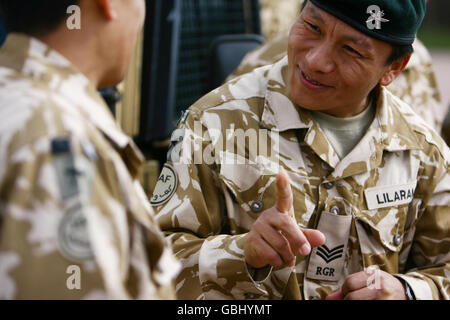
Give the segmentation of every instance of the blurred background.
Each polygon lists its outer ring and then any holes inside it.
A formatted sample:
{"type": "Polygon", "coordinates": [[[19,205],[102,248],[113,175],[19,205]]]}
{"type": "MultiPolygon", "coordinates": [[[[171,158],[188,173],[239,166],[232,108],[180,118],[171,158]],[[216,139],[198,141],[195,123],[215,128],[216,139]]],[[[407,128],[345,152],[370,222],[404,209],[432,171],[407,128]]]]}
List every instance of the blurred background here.
{"type": "MultiPolygon", "coordinates": [[[[450,18],[450,1],[446,0],[430,0],[428,6],[428,11],[423,26],[420,31],[418,36],[430,51],[433,58],[434,68],[441,91],[443,105],[450,105],[450,18]]],[[[446,123],[450,126],[450,121],[446,123]]]]}

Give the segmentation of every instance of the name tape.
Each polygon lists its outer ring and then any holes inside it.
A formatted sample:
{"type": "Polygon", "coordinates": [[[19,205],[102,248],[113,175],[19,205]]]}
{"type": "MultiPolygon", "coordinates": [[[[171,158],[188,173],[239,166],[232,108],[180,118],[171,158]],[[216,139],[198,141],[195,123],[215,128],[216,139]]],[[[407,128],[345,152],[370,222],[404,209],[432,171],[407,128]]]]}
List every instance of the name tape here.
{"type": "Polygon", "coordinates": [[[364,191],[367,204],[369,210],[397,206],[410,203],[413,199],[417,182],[395,186],[390,186],[380,187],[368,189],[364,191]]]}

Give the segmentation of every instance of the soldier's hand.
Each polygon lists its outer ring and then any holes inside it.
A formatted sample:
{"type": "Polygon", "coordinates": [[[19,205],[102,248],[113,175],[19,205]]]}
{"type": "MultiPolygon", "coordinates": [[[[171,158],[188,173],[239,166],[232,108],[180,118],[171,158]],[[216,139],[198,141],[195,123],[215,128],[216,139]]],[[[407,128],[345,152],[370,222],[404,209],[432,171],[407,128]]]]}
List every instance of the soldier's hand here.
{"type": "Polygon", "coordinates": [[[406,300],[405,288],[401,282],[397,278],[386,272],[379,270],[375,270],[371,273],[364,271],[353,274],[347,277],[341,289],[340,289],[326,298],[328,300],[406,300]]]}
{"type": "Polygon", "coordinates": [[[274,267],[289,266],[295,266],[295,257],[299,254],[305,256],[311,253],[311,248],[322,245],[325,241],[325,237],[320,231],[300,228],[296,221],[293,206],[293,196],[288,175],[283,169],[277,177],[277,186],[278,190],[277,199],[277,205],[263,212],[260,217],[256,220],[247,236],[244,249],[245,259],[248,265],[254,268],[261,268],[269,265],[274,267]]]}

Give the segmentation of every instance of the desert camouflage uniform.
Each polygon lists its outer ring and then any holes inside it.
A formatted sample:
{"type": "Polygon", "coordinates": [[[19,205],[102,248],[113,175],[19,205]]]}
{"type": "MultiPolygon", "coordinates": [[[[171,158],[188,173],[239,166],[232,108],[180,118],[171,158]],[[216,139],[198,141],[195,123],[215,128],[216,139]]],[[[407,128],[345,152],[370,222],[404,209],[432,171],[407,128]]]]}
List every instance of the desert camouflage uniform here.
{"type": "MultiPolygon", "coordinates": [[[[173,135],[169,158],[151,200],[162,229],[172,241],[177,258],[181,260],[183,267],[177,282],[177,292],[180,298],[195,299],[303,299],[324,298],[342,285],[346,276],[376,266],[380,269],[404,278],[409,283],[418,299],[450,299],[450,151],[440,137],[407,105],[384,88],[377,93],[377,111],[375,119],[365,136],[349,155],[340,160],[323,132],[308,111],[300,109],[289,98],[286,85],[288,71],[287,57],[272,66],[262,67],[235,79],[207,95],[194,104],[180,122],[179,127],[173,135]],[[272,270],[265,279],[253,279],[245,262],[243,248],[247,233],[261,212],[276,205],[276,179],[278,163],[288,172],[292,185],[296,219],[300,226],[317,229],[319,222],[340,219],[348,224],[348,234],[343,240],[343,269],[335,281],[316,280],[306,276],[311,269],[311,258],[317,251],[307,257],[297,256],[296,265],[272,270]],[[239,128],[245,131],[267,129],[269,133],[268,146],[279,137],[279,156],[274,158],[269,153],[265,160],[252,156],[249,142],[244,146],[221,149],[239,128]],[[390,192],[385,205],[380,208],[373,204],[375,194],[383,200],[383,191],[390,192]],[[400,201],[392,196],[392,189],[411,192],[400,201]],[[198,150],[203,150],[206,161],[200,164],[198,150]],[[232,164],[233,157],[250,161],[232,164]]],[[[324,223],[319,229],[339,229],[337,225],[324,223]]]]}
{"type": "Polygon", "coordinates": [[[0,53],[0,299],[121,299],[138,298],[143,299],[174,298],[173,280],[179,267],[153,216],[153,212],[136,177],[142,162],[142,156],[129,137],[121,132],[104,102],[86,77],[74,69],[66,59],[36,39],[20,34],[11,34],[0,53]]]}
{"type": "MultiPolygon", "coordinates": [[[[408,65],[402,73],[388,88],[394,94],[413,107],[417,114],[420,116],[436,130],[440,133],[448,110],[442,104],[436,76],[433,69],[432,60],[430,54],[424,45],[417,39],[413,45],[414,52],[408,65]]],[[[238,68],[227,80],[230,80],[238,76],[251,71],[256,68],[274,63],[286,56],[288,44],[288,34],[284,33],[277,36],[259,48],[248,54],[243,60],[238,68]]]]}
{"type": "Polygon", "coordinates": [[[298,17],[298,16],[303,5],[303,0],[280,0],[276,1],[270,0],[259,0],[261,8],[260,13],[261,17],[262,33],[266,39],[271,39],[277,35],[289,29],[298,17]]]}

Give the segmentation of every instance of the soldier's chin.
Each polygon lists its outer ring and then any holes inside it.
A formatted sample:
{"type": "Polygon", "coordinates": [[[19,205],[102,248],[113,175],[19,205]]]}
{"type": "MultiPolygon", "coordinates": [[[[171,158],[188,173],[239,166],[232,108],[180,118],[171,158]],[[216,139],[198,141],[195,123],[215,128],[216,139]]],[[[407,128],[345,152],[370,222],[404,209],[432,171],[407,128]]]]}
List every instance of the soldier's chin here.
{"type": "Polygon", "coordinates": [[[320,106],[316,105],[318,104],[313,104],[297,103],[297,105],[303,109],[311,111],[320,111],[324,110],[324,108],[320,106]]]}
{"type": "MultiPolygon", "coordinates": [[[[324,108],[320,105],[319,105],[317,100],[316,99],[312,99],[308,97],[303,93],[299,92],[294,92],[290,91],[290,96],[293,102],[300,107],[307,110],[316,111],[323,109],[324,108]]],[[[320,104],[323,104],[323,101],[320,101],[320,104]]]]}
{"type": "Polygon", "coordinates": [[[97,89],[103,89],[115,86],[121,83],[125,78],[126,74],[124,73],[121,75],[117,75],[113,76],[113,75],[106,77],[99,82],[97,89]]]}

